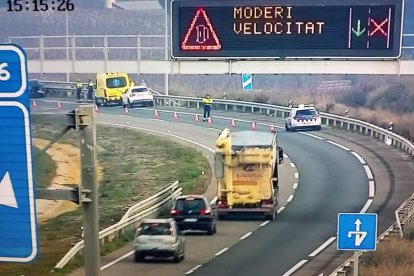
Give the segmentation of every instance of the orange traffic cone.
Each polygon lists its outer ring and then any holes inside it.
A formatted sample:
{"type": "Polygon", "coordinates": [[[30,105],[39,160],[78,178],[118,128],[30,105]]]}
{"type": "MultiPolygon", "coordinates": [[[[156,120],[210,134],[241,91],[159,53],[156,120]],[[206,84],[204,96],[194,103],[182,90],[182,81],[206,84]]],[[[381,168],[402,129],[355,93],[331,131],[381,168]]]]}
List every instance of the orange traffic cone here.
{"type": "Polygon", "coordinates": [[[253,120],[251,127],[252,130],[256,130],[256,124],[253,120]]]}
{"type": "Polygon", "coordinates": [[[212,124],[212,120],[211,117],[209,117],[207,118],[207,122],[210,126],[212,124]]]}
{"type": "Polygon", "coordinates": [[[60,101],[58,101],[57,106],[58,109],[61,109],[62,107],[60,101]]]}
{"type": "Polygon", "coordinates": [[[126,106],[124,110],[124,114],[127,115],[129,114],[128,107],[126,106]]]}
{"type": "Polygon", "coordinates": [[[275,131],[276,133],[276,130],[274,126],[272,124],[270,127],[270,132],[274,133],[275,131]]]}
{"type": "Polygon", "coordinates": [[[197,122],[201,121],[199,119],[199,118],[198,114],[196,114],[195,117],[194,121],[197,122]]]}
{"type": "Polygon", "coordinates": [[[173,118],[174,120],[178,120],[178,114],[175,112],[174,111],[173,118]]]}
{"type": "Polygon", "coordinates": [[[231,122],[231,127],[236,127],[237,125],[236,126],[236,122],[233,118],[231,122]]]}
{"type": "Polygon", "coordinates": [[[32,107],[35,108],[37,107],[36,101],[34,99],[32,102],[32,107]]]}
{"type": "Polygon", "coordinates": [[[97,105],[95,103],[94,108],[95,112],[99,112],[99,109],[97,105]]]}
{"type": "Polygon", "coordinates": [[[160,118],[159,117],[158,111],[156,110],[154,110],[153,118],[156,119],[160,118]]]}

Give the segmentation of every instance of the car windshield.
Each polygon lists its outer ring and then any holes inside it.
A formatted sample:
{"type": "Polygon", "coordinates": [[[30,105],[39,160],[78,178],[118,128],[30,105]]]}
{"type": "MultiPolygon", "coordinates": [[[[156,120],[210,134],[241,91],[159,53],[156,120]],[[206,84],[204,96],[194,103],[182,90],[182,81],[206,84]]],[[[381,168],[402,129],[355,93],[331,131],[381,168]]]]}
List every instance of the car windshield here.
{"type": "Polygon", "coordinates": [[[113,77],[115,78],[110,78],[106,79],[106,86],[109,88],[114,88],[125,87],[127,85],[126,82],[126,78],[124,77],[113,77]]]}
{"type": "Polygon", "coordinates": [[[318,114],[315,109],[306,109],[302,110],[298,110],[296,114],[296,116],[313,116],[318,115],[318,114]]]}
{"type": "Polygon", "coordinates": [[[171,235],[171,225],[168,223],[142,223],[138,235],[171,235]]]}
{"type": "Polygon", "coordinates": [[[206,208],[206,206],[204,200],[200,198],[186,198],[184,199],[178,199],[176,203],[175,209],[179,210],[180,211],[187,212],[191,211],[192,212],[199,212],[204,209],[206,208]]]}
{"type": "Polygon", "coordinates": [[[144,87],[142,88],[136,88],[132,89],[132,92],[136,92],[134,93],[141,92],[148,92],[149,91],[148,88],[144,87]]]}

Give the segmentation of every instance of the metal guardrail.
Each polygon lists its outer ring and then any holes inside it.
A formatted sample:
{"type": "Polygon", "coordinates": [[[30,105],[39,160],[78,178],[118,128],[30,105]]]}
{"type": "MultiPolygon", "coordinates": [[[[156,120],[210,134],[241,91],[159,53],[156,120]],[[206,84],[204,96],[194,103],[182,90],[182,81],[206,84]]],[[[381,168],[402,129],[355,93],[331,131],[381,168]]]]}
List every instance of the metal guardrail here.
{"type": "MultiPolygon", "coordinates": [[[[109,242],[119,235],[129,230],[133,230],[139,221],[149,216],[157,213],[167,204],[182,194],[182,188],[178,188],[179,181],[175,181],[167,187],[150,197],[130,207],[118,223],[100,231],[99,234],[100,243],[102,246],[105,242],[109,242]]],[[[56,264],[55,268],[60,269],[62,268],[84,248],[84,241],[81,240],[69,250],[67,254],[56,264]]]]}

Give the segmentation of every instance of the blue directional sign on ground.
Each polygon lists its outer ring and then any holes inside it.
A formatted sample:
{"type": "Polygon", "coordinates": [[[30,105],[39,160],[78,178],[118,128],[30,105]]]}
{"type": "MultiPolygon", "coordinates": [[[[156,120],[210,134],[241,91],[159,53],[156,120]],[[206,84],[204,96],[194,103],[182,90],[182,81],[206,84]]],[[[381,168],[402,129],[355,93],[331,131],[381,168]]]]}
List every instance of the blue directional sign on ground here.
{"type": "Polygon", "coordinates": [[[253,87],[252,82],[252,74],[242,74],[242,82],[243,90],[246,91],[252,90],[253,87]]]}
{"type": "Polygon", "coordinates": [[[27,66],[26,57],[22,49],[13,45],[0,45],[0,261],[11,262],[28,262],[34,259],[38,253],[37,230],[33,172],[30,118],[29,114],[30,102],[27,89],[27,66]]]}
{"type": "Polygon", "coordinates": [[[376,251],[377,229],[377,214],[373,213],[340,213],[338,216],[337,250],[368,251],[376,251]]]}

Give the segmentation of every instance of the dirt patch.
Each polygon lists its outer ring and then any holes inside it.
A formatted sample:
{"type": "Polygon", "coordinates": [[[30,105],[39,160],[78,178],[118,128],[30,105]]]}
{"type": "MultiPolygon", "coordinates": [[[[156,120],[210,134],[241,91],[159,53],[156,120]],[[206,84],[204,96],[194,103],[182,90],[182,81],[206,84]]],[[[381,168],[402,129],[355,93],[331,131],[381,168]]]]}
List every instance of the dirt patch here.
{"type": "MultiPolygon", "coordinates": [[[[48,187],[50,189],[68,189],[75,184],[80,184],[80,156],[79,149],[69,144],[60,143],[56,143],[46,152],[56,164],[56,170],[55,175],[48,187]]],[[[64,213],[77,209],[79,206],[73,202],[67,201],[47,200],[37,199],[36,203],[38,222],[42,223],[49,219],[56,217],[64,213]]],[[[33,142],[34,146],[40,149],[44,148],[50,141],[34,137],[33,142]]],[[[98,163],[97,176],[98,182],[102,179],[103,169],[98,163]]]]}

